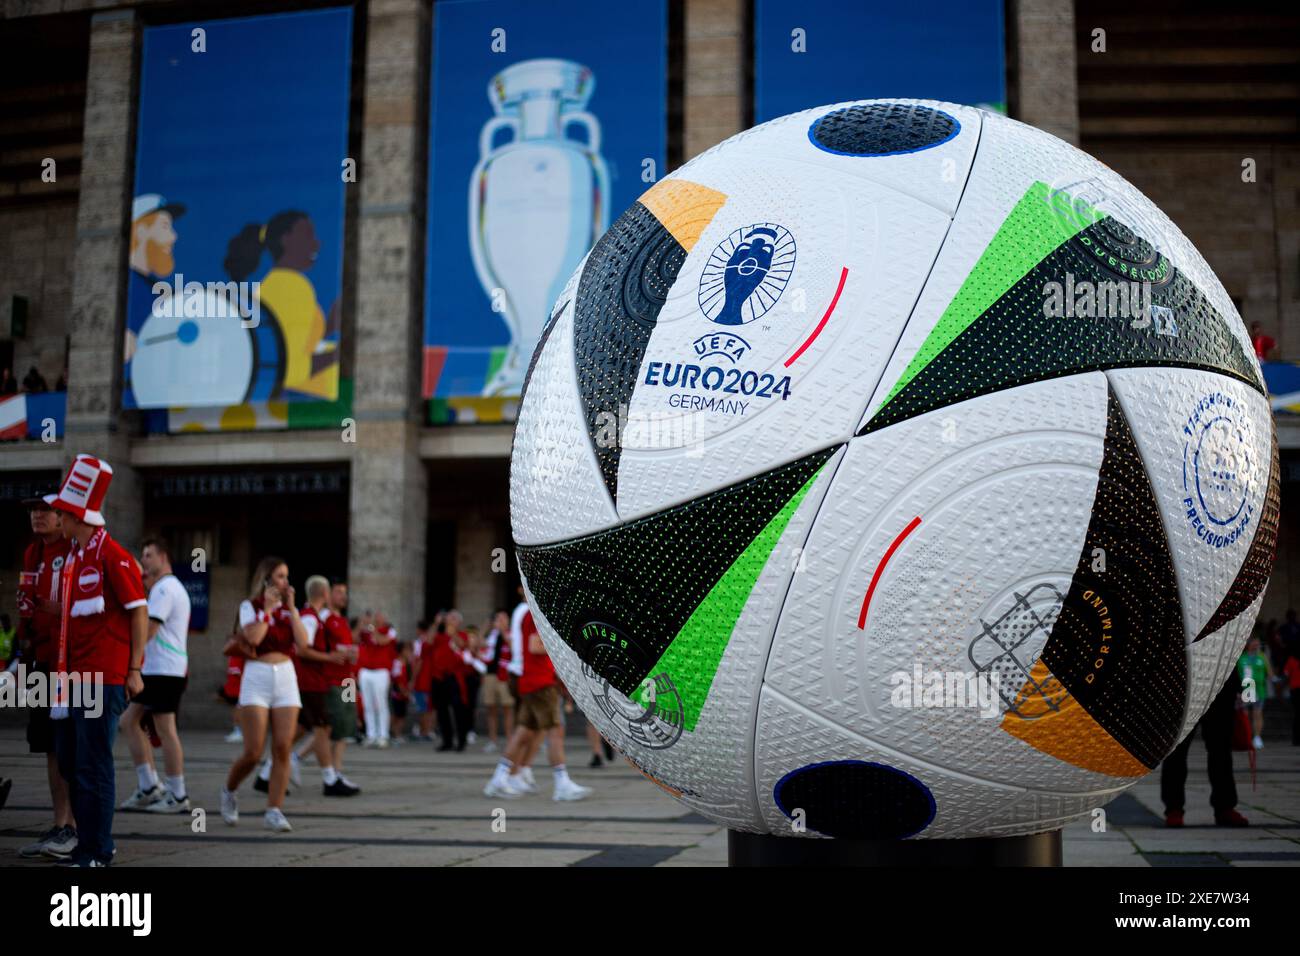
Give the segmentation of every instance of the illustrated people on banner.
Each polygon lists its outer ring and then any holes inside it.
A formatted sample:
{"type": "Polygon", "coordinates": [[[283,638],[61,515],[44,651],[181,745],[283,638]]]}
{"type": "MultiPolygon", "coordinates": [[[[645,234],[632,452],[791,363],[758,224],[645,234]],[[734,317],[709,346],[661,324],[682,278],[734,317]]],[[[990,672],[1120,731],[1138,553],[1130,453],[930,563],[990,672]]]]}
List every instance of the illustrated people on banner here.
{"type": "Polygon", "coordinates": [[[178,238],[174,222],[185,213],[186,207],[178,203],[169,203],[162,195],[151,193],[135,197],[133,204],[128,264],[132,289],[129,295],[123,358],[125,369],[124,382],[131,383],[131,362],[136,350],[140,333],[151,314],[154,301],[153,287],[156,282],[170,278],[175,270],[174,248],[178,238]]]}
{"type": "Polygon", "coordinates": [[[338,396],[340,304],[336,299],[327,317],[323,312],[307,272],[313,267],[321,246],[309,214],[299,210],[283,210],[264,223],[249,223],[229,242],[224,265],[230,278],[240,283],[255,275],[265,252],[273,266],[259,282],[260,321],[269,317],[277,324],[283,339],[284,359],[279,398],[306,397],[331,401],[338,396]]]}

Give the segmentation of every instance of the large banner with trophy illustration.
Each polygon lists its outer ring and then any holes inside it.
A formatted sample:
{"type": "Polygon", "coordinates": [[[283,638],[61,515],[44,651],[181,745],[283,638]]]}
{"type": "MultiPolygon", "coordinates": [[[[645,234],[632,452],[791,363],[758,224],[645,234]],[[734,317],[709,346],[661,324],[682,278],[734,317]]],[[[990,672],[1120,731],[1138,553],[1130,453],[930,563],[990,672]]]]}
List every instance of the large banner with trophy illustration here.
{"type": "Polygon", "coordinates": [[[614,4],[598,0],[562,0],[543,4],[525,0],[443,0],[435,5],[423,381],[434,423],[513,420],[529,360],[557,297],[581,259],[612,221],[665,171],[667,75],[667,0],[614,4]]]}
{"type": "Polygon", "coordinates": [[[754,114],[758,123],[801,110],[849,100],[889,97],[937,99],[1006,112],[1004,0],[928,0],[921,2],[846,3],[842,0],[754,0],[754,114]]]}
{"type": "Polygon", "coordinates": [[[294,403],[334,403],[340,395],[340,316],[351,57],[351,8],[147,27],[143,38],[134,193],[131,215],[123,400],[126,408],[170,409],[172,417],[201,413],[187,427],[258,427],[259,411],[294,403]]]}

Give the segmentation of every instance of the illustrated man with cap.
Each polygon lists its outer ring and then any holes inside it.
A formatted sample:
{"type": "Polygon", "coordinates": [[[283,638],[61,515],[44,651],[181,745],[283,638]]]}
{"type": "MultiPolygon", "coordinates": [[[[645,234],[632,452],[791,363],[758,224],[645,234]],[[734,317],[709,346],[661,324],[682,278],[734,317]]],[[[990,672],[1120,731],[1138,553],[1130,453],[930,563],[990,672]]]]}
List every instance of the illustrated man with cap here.
{"type": "Polygon", "coordinates": [[[185,205],[167,202],[160,194],[152,193],[135,197],[133,202],[129,257],[130,281],[123,360],[127,367],[124,381],[130,384],[130,363],[135,351],[138,333],[150,315],[154,302],[153,286],[159,280],[169,278],[175,270],[174,247],[177,240],[174,223],[185,211],[185,205]]]}
{"type": "Polygon", "coordinates": [[[141,670],[148,633],[147,601],[139,567],[130,553],[107,534],[102,507],[113,473],[108,463],[84,454],[78,455],[51,505],[62,514],[63,535],[72,542],[61,584],[62,617],[57,664],[58,681],[53,710],[58,764],[69,789],[79,842],[69,863],[76,866],[109,866],[114,850],[111,833],[116,797],[112,747],[125,701],[143,689],[141,670]],[[103,683],[97,694],[87,692],[87,683],[103,683]]]}
{"type": "MultiPolygon", "coordinates": [[[[61,513],[51,508],[56,495],[51,493],[26,499],[22,502],[28,509],[34,539],[25,550],[19,582],[18,603],[23,664],[29,672],[44,675],[42,683],[48,688],[48,677],[56,668],[61,616],[61,577],[72,543],[63,537],[61,513]]],[[[50,718],[50,702],[47,696],[28,701],[27,741],[30,753],[46,755],[48,781],[53,809],[53,824],[35,842],[20,849],[18,855],[28,858],[44,856],[56,859],[67,859],[77,846],[77,836],[66,783],[59,771],[55,753],[54,726],[50,718]]]]}

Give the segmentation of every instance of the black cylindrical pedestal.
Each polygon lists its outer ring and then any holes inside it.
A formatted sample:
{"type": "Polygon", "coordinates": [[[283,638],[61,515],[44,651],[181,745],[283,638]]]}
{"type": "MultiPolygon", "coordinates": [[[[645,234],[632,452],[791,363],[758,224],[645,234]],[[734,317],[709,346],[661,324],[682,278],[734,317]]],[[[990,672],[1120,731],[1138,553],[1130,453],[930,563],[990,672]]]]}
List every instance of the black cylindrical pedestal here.
{"type": "Polygon", "coordinates": [[[748,833],[728,830],[728,864],[733,867],[764,866],[895,866],[972,867],[1018,866],[1059,867],[1062,863],[1061,830],[1026,836],[948,840],[869,840],[797,838],[748,833]]]}

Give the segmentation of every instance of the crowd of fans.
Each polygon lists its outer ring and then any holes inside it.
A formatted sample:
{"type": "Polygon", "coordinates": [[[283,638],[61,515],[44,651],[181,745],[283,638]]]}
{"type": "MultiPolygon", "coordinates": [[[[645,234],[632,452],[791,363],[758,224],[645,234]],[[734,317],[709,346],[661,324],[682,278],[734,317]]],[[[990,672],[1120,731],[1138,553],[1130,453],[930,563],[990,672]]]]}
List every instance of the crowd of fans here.
{"type": "MultiPolygon", "coordinates": [[[[592,792],[570,779],[565,763],[564,718],[573,712],[524,601],[511,612],[500,610],[482,627],[467,626],[458,610],[440,612],[407,642],[382,612],[349,615],[347,583],[312,574],[298,597],[286,561],[269,555],[258,563],[223,646],[228,672],[221,693],[235,708],[235,726],[227,740],[242,745],[220,788],[221,818],[232,826],[240,823],[238,790],[251,776],[253,789],[267,794],[263,826],[278,833],[293,829],[282,808],[291,784],[302,787],[302,764],[315,758],[326,797],[354,797],[362,791],[342,770],[348,743],[382,749],[398,744],[438,741],[437,751],[458,751],[477,744],[474,725],[480,703],[486,708],[487,737],[483,748],[502,755],[484,794],[513,799],[538,790],[530,765],[545,743],[557,800],[580,800],[592,792]]],[[[52,823],[20,856],[51,858],[77,867],[109,866],[116,851],[111,832],[115,812],[190,813],[178,716],[189,677],[190,596],[172,570],[168,542],[148,538],[137,557],[109,536],[102,508],[113,468],[93,456],[79,455],[57,491],[27,499],[32,536],[24,554],[18,593],[18,623],[0,616],[0,679],[21,687],[28,716],[28,750],[46,758],[52,823]],[[123,734],[138,784],[130,797],[117,802],[114,742],[123,734]]],[[[608,745],[591,733],[593,767],[613,757],[608,745]]],[[[0,780],[0,806],[13,782],[0,780]]]]}

